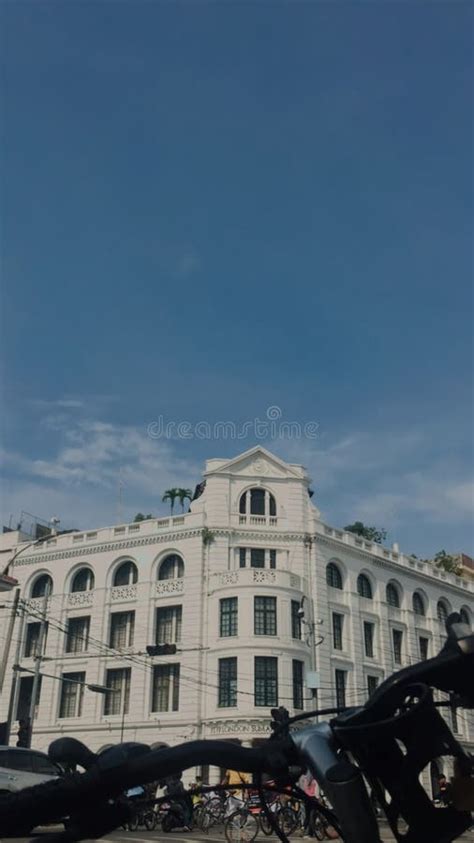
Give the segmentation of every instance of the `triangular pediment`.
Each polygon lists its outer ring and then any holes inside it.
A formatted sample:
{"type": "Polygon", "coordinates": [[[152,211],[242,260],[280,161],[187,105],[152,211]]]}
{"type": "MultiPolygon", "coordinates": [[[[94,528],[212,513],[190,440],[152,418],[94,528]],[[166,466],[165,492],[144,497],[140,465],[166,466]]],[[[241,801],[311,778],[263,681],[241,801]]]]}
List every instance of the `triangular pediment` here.
{"type": "Polygon", "coordinates": [[[221,460],[211,461],[206,474],[221,474],[248,477],[300,478],[305,477],[306,473],[303,467],[286,463],[278,457],[259,445],[249,450],[228,461],[221,460]]]}

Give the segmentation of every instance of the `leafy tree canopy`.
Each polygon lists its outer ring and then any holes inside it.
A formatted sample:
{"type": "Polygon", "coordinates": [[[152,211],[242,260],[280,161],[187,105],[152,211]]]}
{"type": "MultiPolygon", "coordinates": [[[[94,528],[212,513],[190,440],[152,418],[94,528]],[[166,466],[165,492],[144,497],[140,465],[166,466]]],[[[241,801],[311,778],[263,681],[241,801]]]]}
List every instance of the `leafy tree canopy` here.
{"type": "Polygon", "coordinates": [[[360,536],[369,541],[373,541],[380,544],[386,539],[387,533],[385,529],[364,525],[362,521],[357,521],[352,524],[346,526],[344,529],[360,536]]]}

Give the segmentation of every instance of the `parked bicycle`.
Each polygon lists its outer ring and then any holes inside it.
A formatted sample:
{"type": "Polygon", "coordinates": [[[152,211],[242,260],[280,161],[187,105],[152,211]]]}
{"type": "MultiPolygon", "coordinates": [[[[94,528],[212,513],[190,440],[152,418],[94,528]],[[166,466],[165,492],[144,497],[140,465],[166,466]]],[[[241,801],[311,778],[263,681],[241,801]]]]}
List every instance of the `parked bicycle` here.
{"type": "MultiPolygon", "coordinates": [[[[456,612],[447,619],[447,641],[438,656],[403,669],[382,682],[365,705],[344,710],[328,709],[303,713],[292,718],[283,710],[273,710],[272,738],[258,748],[250,749],[216,740],[191,741],[178,746],[156,750],[137,744],[122,744],[96,755],[74,738],[61,738],[50,744],[49,757],[56,762],[75,763],[86,770],[14,793],[0,794],[0,837],[12,836],[26,814],[32,826],[53,822],[65,817],[75,841],[101,837],[130,819],[129,808],[121,794],[127,789],[199,765],[213,765],[254,773],[264,812],[282,843],[288,840],[266,803],[262,774],[270,774],[281,789],[296,791],[293,770],[309,768],[333,807],[318,808],[345,843],[381,843],[379,829],[369,794],[373,790],[397,842],[451,843],[471,827],[471,812],[474,808],[474,758],[462,747],[439,712],[440,704],[474,709],[474,635],[456,612]],[[453,758],[455,774],[452,781],[452,803],[441,810],[434,807],[420,780],[421,772],[442,755],[453,758]],[[325,715],[339,715],[298,730],[291,730],[293,722],[325,715]],[[433,688],[450,695],[450,702],[434,702],[433,688]]],[[[302,794],[306,805],[314,806],[314,800],[302,794]]]]}

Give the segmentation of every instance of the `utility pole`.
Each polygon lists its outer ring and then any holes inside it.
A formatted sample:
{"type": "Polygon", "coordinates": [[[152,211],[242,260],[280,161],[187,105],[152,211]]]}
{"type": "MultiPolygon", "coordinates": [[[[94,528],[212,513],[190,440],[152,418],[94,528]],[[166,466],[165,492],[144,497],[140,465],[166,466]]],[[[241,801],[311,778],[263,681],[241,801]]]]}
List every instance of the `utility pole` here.
{"type": "Polygon", "coordinates": [[[18,635],[13,670],[12,685],[11,685],[9,705],[7,720],[5,742],[8,746],[10,737],[12,723],[16,712],[18,700],[20,684],[17,668],[20,662],[23,639],[23,633],[25,620],[25,616],[23,602],[20,602],[18,612],[20,620],[18,631],[18,635]]]}
{"type": "Polygon", "coordinates": [[[32,692],[30,704],[29,719],[30,728],[29,729],[28,746],[31,746],[31,740],[40,680],[41,676],[40,672],[46,628],[46,617],[49,597],[50,595],[50,589],[49,584],[47,584],[43,599],[42,613],[38,643],[38,651],[35,658],[35,670],[33,680],[32,692]]]}
{"type": "Polygon", "coordinates": [[[1,694],[3,687],[6,670],[9,656],[13,632],[20,598],[20,588],[16,588],[8,628],[6,636],[4,651],[0,667],[0,694],[1,694]]]}

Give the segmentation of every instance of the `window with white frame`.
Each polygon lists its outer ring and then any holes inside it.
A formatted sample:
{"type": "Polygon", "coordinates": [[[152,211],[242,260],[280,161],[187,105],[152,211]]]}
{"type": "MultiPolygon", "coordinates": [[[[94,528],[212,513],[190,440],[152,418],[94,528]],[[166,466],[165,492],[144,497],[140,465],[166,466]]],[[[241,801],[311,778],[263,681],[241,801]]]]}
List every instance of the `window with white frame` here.
{"type": "Polygon", "coordinates": [[[72,672],[62,674],[61,681],[61,692],[60,701],[59,718],[64,718],[81,717],[82,711],[82,706],[86,675],[85,672],[72,672]]]}
{"type": "Polygon", "coordinates": [[[219,631],[220,637],[230,637],[238,635],[238,597],[230,597],[228,598],[224,598],[219,601],[219,608],[220,612],[219,623],[219,631]]]}
{"type": "Polygon", "coordinates": [[[373,595],[372,591],[372,587],[369,578],[364,574],[360,574],[357,579],[357,588],[358,594],[362,597],[366,599],[372,599],[373,595]]]}
{"type": "Polygon", "coordinates": [[[303,662],[299,660],[292,660],[293,695],[293,707],[296,709],[303,709],[303,662]]]}
{"type": "Polygon", "coordinates": [[[65,649],[67,653],[79,653],[87,651],[88,647],[89,632],[90,626],[90,616],[70,617],[67,623],[66,644],[65,649]]]}
{"type": "Polygon", "coordinates": [[[397,665],[402,663],[403,631],[398,629],[393,629],[392,631],[393,653],[394,661],[397,665]]]}
{"type": "Polygon", "coordinates": [[[169,554],[160,564],[158,572],[158,579],[160,580],[179,579],[184,577],[184,563],[182,558],[177,554],[169,554]]]}
{"type": "Polygon", "coordinates": [[[414,592],[412,600],[412,604],[414,613],[419,616],[425,616],[425,606],[423,598],[419,592],[414,592]]]}
{"type": "Polygon", "coordinates": [[[369,658],[374,658],[374,624],[370,622],[364,621],[363,629],[364,631],[364,644],[365,656],[369,658]]]}
{"type": "Polygon", "coordinates": [[[277,620],[276,597],[256,596],[254,599],[254,635],[277,635],[277,620]]]}
{"type": "Polygon", "coordinates": [[[333,644],[334,649],[343,650],[343,631],[344,615],[342,614],[333,612],[332,615],[333,644]]]}
{"type": "Polygon", "coordinates": [[[334,562],[330,562],[326,568],[326,579],[327,583],[330,587],[342,590],[343,586],[342,574],[339,568],[334,562]]]}
{"type": "Polygon", "coordinates": [[[124,612],[115,612],[111,614],[110,621],[110,640],[109,647],[116,649],[126,648],[133,646],[134,635],[135,615],[135,611],[128,611],[124,612]]]}
{"type": "Polygon", "coordinates": [[[218,703],[219,707],[233,707],[237,706],[237,657],[218,659],[218,703]]]}
{"type": "Polygon", "coordinates": [[[177,644],[181,642],[182,618],[182,605],[158,607],[156,613],[156,644],[168,643],[177,644]]]}
{"type": "Polygon", "coordinates": [[[423,636],[419,636],[419,652],[421,660],[428,660],[429,644],[429,639],[423,636]]]}
{"type": "Polygon", "coordinates": [[[90,568],[84,567],[79,570],[74,574],[71,585],[71,592],[80,592],[89,591],[94,588],[94,574],[90,568]]]}
{"type": "Polygon", "coordinates": [[[254,702],[255,706],[273,707],[278,705],[278,659],[275,657],[263,657],[259,656],[255,657],[254,676],[254,702]]]}
{"type": "MultiPolygon", "coordinates": [[[[41,622],[34,622],[32,623],[28,623],[26,629],[26,637],[24,654],[26,658],[40,655],[39,649],[41,633],[41,622]]],[[[41,656],[45,653],[48,630],[48,623],[45,623],[43,632],[42,651],[41,656]]]]}
{"type": "Polygon", "coordinates": [[[301,640],[302,636],[302,627],[301,602],[293,600],[291,602],[291,620],[292,638],[297,640],[301,640]]]}
{"type": "Polygon", "coordinates": [[[152,688],[152,712],[158,712],[179,711],[180,674],[180,663],[167,663],[169,664],[155,665],[153,669],[152,688]]]}
{"type": "Polygon", "coordinates": [[[367,675],[367,690],[369,698],[374,693],[378,686],[379,682],[379,677],[374,675],[367,675]]]}
{"type": "Polygon", "coordinates": [[[122,563],[117,569],[114,574],[113,581],[113,585],[114,587],[131,585],[137,583],[138,579],[138,571],[137,567],[133,561],[127,560],[122,563]]]}
{"type": "Polygon", "coordinates": [[[105,694],[104,703],[104,715],[114,715],[127,714],[129,710],[129,706],[131,679],[131,668],[119,668],[106,670],[106,679],[105,684],[109,691],[105,694]]]}
{"type": "Polygon", "coordinates": [[[253,488],[243,493],[240,498],[239,505],[239,510],[240,514],[245,514],[261,516],[276,516],[276,502],[274,496],[267,490],[260,488],[253,488]]]}
{"type": "Polygon", "coordinates": [[[346,693],[347,675],[347,671],[340,669],[336,669],[335,672],[336,706],[342,708],[346,707],[346,693]]]}
{"type": "Polygon", "coordinates": [[[248,567],[261,569],[266,568],[272,569],[276,568],[276,563],[277,553],[275,549],[261,548],[254,548],[242,547],[238,549],[239,551],[239,567],[242,568],[248,567]]]}

